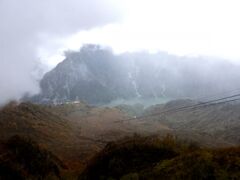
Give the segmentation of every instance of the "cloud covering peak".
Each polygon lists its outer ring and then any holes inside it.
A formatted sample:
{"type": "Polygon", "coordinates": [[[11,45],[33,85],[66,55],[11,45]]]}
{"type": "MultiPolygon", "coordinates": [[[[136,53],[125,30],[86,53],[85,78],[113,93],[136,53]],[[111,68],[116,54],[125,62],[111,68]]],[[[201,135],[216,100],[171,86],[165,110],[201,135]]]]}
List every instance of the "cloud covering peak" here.
{"type": "Polygon", "coordinates": [[[0,21],[1,25],[0,32],[0,87],[0,104],[12,99],[18,99],[25,93],[35,93],[39,91],[38,83],[35,78],[33,72],[39,65],[37,54],[37,50],[42,43],[46,43],[55,38],[65,36],[80,31],[112,23],[120,18],[117,8],[111,5],[109,0],[43,0],[39,1],[25,0],[0,0],[0,21]],[[43,38],[47,38],[48,41],[44,41],[43,38]]]}

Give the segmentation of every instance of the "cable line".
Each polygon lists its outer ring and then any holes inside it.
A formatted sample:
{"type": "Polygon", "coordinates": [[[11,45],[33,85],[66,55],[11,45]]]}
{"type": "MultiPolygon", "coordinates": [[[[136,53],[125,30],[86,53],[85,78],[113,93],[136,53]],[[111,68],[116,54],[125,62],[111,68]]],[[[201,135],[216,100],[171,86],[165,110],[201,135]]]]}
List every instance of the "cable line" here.
{"type": "Polygon", "coordinates": [[[225,97],[212,100],[198,103],[194,105],[184,106],[179,107],[175,108],[168,109],[164,111],[158,113],[154,113],[149,115],[141,116],[133,118],[126,119],[115,121],[114,120],[115,124],[117,122],[129,121],[134,120],[141,119],[154,116],[161,115],[165,113],[173,112],[171,113],[182,111],[189,109],[194,109],[199,108],[205,106],[206,108],[206,106],[222,104],[230,102],[232,102],[240,100],[240,98],[232,99],[231,98],[239,97],[240,95],[240,94],[236,94],[234,95],[225,97]],[[226,101],[223,101],[224,100],[226,101]]]}

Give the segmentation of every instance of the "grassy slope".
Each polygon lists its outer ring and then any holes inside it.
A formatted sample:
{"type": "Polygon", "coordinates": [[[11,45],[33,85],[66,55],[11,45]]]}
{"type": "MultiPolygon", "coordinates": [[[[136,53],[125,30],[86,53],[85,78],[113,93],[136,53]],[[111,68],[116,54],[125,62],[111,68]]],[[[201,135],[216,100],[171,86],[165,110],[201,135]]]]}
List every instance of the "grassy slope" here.
{"type": "MultiPolygon", "coordinates": [[[[197,141],[207,145],[220,145],[214,135],[209,135],[198,133],[193,133],[192,129],[188,127],[188,120],[183,120],[184,125],[180,127],[180,123],[174,123],[178,117],[187,117],[192,118],[191,116],[180,114],[177,116],[167,116],[169,125],[163,119],[157,119],[153,118],[149,119],[135,120],[128,122],[120,122],[114,123],[114,121],[127,119],[130,117],[117,108],[103,108],[91,107],[85,104],[73,104],[54,106],[43,106],[25,103],[19,105],[11,103],[0,110],[0,123],[1,127],[0,136],[0,141],[5,141],[16,134],[21,136],[30,138],[38,144],[42,148],[49,150],[63,161],[68,168],[67,172],[80,172],[86,165],[92,157],[103,149],[105,144],[109,141],[115,141],[121,139],[126,136],[131,136],[135,133],[143,134],[147,135],[172,133],[173,131],[162,124],[164,123],[175,129],[180,136],[188,141],[197,141]],[[184,132],[184,126],[187,129],[184,132]]],[[[157,160],[162,157],[158,152],[162,147],[160,142],[153,137],[150,144],[142,144],[142,139],[138,140],[133,140],[136,146],[132,149],[131,140],[125,141],[119,141],[116,146],[111,144],[109,151],[115,151],[112,147],[118,148],[119,144],[125,144],[125,150],[132,152],[123,160],[125,161],[135,157],[136,162],[131,163],[124,163],[127,168],[131,170],[131,166],[138,169],[134,171],[124,171],[121,176],[130,174],[129,176],[153,177],[158,174],[157,169],[162,167],[157,160]],[[151,152],[144,152],[146,147],[151,152]],[[148,167],[151,167],[152,170],[148,172],[148,167]],[[143,166],[137,167],[136,163],[143,166]],[[143,155],[146,159],[139,157],[143,155]],[[154,155],[150,153],[157,153],[154,155]]],[[[183,161],[186,154],[179,153],[184,145],[174,143],[170,144],[172,153],[178,156],[178,158],[183,157],[183,161]]],[[[116,162],[118,167],[118,161],[122,161],[120,156],[116,161],[112,160],[110,164],[114,169],[116,162]]],[[[154,110],[148,109],[149,112],[158,112],[160,108],[165,108],[162,106],[157,106],[154,110]]],[[[229,138],[235,134],[239,133],[237,125],[231,132],[232,134],[229,138]]],[[[171,160],[162,165],[174,164],[179,159],[171,160]]],[[[204,152],[210,153],[212,158],[213,151],[209,151],[205,149],[204,152]]],[[[238,117],[236,112],[232,112],[234,117],[238,117]]],[[[204,116],[200,116],[203,118],[208,114],[204,112],[204,116]]],[[[175,170],[182,167],[176,166],[175,170]]],[[[207,124],[205,119],[203,125],[207,124]]],[[[103,151],[110,147],[108,145],[103,151]]],[[[227,111],[226,106],[223,110],[227,111]]],[[[223,145],[227,145],[224,141],[223,145]]],[[[166,171],[173,172],[168,169],[166,171]]],[[[222,158],[226,156],[224,154],[222,158]]],[[[103,167],[106,165],[100,165],[103,167]]]]}
{"type": "MultiPolygon", "coordinates": [[[[240,143],[240,104],[227,104],[217,105],[185,110],[184,111],[164,113],[164,114],[157,116],[146,118],[146,121],[151,120],[159,122],[169,127],[175,131],[179,136],[187,137],[186,133],[187,134],[193,134],[193,137],[198,139],[202,138],[203,142],[205,141],[208,145],[212,144],[211,139],[220,144],[232,145],[240,143]],[[207,142],[208,139],[211,142],[207,142]]],[[[185,106],[191,105],[197,102],[186,100],[180,100],[178,101],[173,101],[162,106],[154,106],[145,111],[145,115],[153,113],[160,113],[169,109],[185,106]]]]}
{"type": "Polygon", "coordinates": [[[119,110],[114,108],[101,108],[91,107],[83,103],[53,106],[44,106],[27,103],[15,104],[17,103],[11,103],[0,110],[0,123],[1,127],[0,136],[0,140],[4,141],[15,135],[19,135],[23,137],[27,137],[35,141],[41,146],[51,151],[64,161],[70,169],[77,170],[82,169],[91,157],[102,149],[107,142],[119,139],[125,136],[133,134],[137,132],[147,133],[153,133],[167,128],[159,124],[157,127],[156,124],[145,127],[145,124],[127,123],[117,122],[119,123],[113,123],[113,121],[130,118],[119,110]]]}
{"type": "Polygon", "coordinates": [[[85,162],[84,161],[79,161],[78,158],[82,156],[90,156],[98,151],[99,148],[95,144],[88,140],[80,137],[81,132],[81,128],[72,123],[64,117],[53,111],[47,107],[27,103],[18,104],[10,104],[3,108],[0,112],[0,119],[1,129],[0,133],[1,141],[4,141],[11,137],[15,135],[19,135],[23,137],[27,137],[37,142],[40,146],[45,148],[49,150],[55,154],[66,162],[70,168],[76,168],[83,167],[85,162]],[[89,146],[81,146],[85,144],[89,146]],[[86,154],[87,150],[90,154],[86,154]]]}
{"type": "Polygon", "coordinates": [[[99,179],[119,179],[123,180],[132,179],[160,179],[169,179],[188,180],[197,179],[201,180],[206,179],[240,179],[240,147],[211,149],[203,148],[198,147],[196,144],[179,142],[174,139],[171,135],[161,139],[154,137],[142,137],[134,136],[136,137],[124,139],[121,141],[109,144],[94,158],[84,172],[78,178],[82,180],[99,179]]]}

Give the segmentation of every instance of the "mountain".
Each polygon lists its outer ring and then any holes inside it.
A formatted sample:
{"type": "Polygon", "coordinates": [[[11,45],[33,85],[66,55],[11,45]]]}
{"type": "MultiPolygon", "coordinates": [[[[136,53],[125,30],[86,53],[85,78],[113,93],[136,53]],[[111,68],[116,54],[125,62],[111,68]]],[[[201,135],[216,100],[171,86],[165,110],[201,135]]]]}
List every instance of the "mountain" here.
{"type": "Polygon", "coordinates": [[[144,115],[160,113],[165,111],[164,113],[158,116],[154,116],[145,118],[146,121],[149,120],[160,122],[162,124],[167,126],[173,130],[177,132],[178,135],[182,137],[184,136],[183,131],[187,132],[185,137],[192,133],[192,137],[198,133],[202,138],[206,135],[210,136],[206,139],[214,138],[216,142],[223,140],[230,144],[240,144],[240,103],[238,102],[215,104],[203,106],[204,105],[193,108],[187,108],[182,110],[166,112],[167,111],[175,108],[190,106],[195,105],[200,102],[198,102],[191,100],[185,99],[187,100],[177,100],[171,101],[163,105],[158,105],[152,106],[145,110],[144,115]]]}
{"type": "Polygon", "coordinates": [[[73,148],[76,144],[82,141],[82,139],[79,139],[78,135],[80,135],[80,128],[76,125],[74,125],[64,117],[52,110],[45,106],[36,105],[29,103],[23,103],[19,104],[15,103],[11,103],[3,107],[0,111],[0,122],[1,126],[0,137],[0,141],[3,142],[16,135],[21,137],[28,138],[38,143],[40,147],[44,147],[55,154],[66,162],[67,165],[71,158],[71,153],[76,149],[80,148],[77,146],[73,148]]]}
{"type": "MultiPolygon", "coordinates": [[[[90,158],[104,147],[104,145],[110,141],[117,140],[126,136],[130,136],[135,133],[152,134],[161,131],[169,131],[169,129],[157,122],[152,124],[150,120],[148,127],[143,124],[134,122],[126,123],[120,121],[131,117],[116,108],[107,108],[90,106],[84,103],[74,103],[55,105],[41,105],[29,103],[20,103],[12,102],[0,109],[0,123],[1,127],[0,136],[0,144],[7,141],[13,137],[18,136],[22,139],[30,139],[38,144],[42,148],[46,149],[61,159],[70,170],[82,169],[90,158]]],[[[1,159],[1,151],[0,153],[0,161],[1,159]]]]}
{"type": "Polygon", "coordinates": [[[85,101],[91,104],[106,104],[116,100],[151,99],[159,99],[161,100],[165,98],[174,99],[182,97],[196,98],[209,94],[219,93],[235,89],[240,88],[240,84],[238,80],[240,77],[239,66],[223,60],[206,57],[182,57],[160,52],[153,54],[147,52],[127,53],[116,55],[109,49],[96,45],[84,45],[79,52],[67,52],[65,60],[60,63],[52,70],[44,75],[40,83],[41,93],[33,97],[27,99],[39,103],[57,103],[80,100],[85,101]]]}
{"type": "Polygon", "coordinates": [[[135,95],[130,83],[131,83],[127,77],[128,75],[123,70],[121,62],[110,51],[104,50],[97,46],[91,46],[83,47],[80,52],[72,52],[68,53],[66,59],[62,62],[55,68],[44,76],[40,84],[42,91],[40,95],[36,97],[41,102],[61,102],[79,100],[83,100],[93,104],[109,102],[114,99],[121,98],[127,98],[131,97],[135,95]]]}
{"type": "MultiPolygon", "coordinates": [[[[169,147],[171,152],[175,153],[180,153],[181,144],[187,149],[187,153],[182,155],[187,162],[189,152],[192,152],[192,148],[201,147],[200,150],[204,147],[207,151],[211,148],[231,146],[239,145],[239,108],[240,106],[236,104],[229,104],[225,106],[216,106],[215,108],[203,109],[194,112],[190,111],[174,114],[165,114],[165,116],[153,116],[140,119],[133,117],[141,115],[145,116],[151,113],[157,113],[165,109],[174,108],[178,106],[196,104],[197,102],[189,100],[181,100],[177,101],[172,101],[166,104],[157,105],[144,109],[139,103],[133,106],[127,105],[123,105],[110,108],[106,107],[91,106],[81,102],[76,102],[53,105],[43,105],[28,103],[19,103],[13,102],[0,109],[0,123],[1,127],[0,136],[0,178],[21,179],[21,177],[39,177],[43,179],[48,176],[61,177],[64,179],[73,179],[80,174],[89,176],[93,175],[91,168],[91,163],[94,162],[94,157],[101,156],[100,160],[95,159],[97,164],[92,164],[98,168],[103,169],[104,173],[109,171],[105,168],[112,167],[112,175],[117,176],[124,176],[135,172],[142,176],[143,171],[148,170],[148,166],[158,168],[157,164],[161,163],[159,154],[164,150],[169,147]],[[167,138],[164,145],[157,139],[170,134],[177,139],[180,143],[174,143],[167,138]],[[123,170],[120,174],[115,174],[115,169],[119,167],[123,170]],[[129,162],[129,156],[132,161],[126,167],[124,163],[129,162]],[[138,134],[142,136],[144,140],[138,139],[138,134]],[[130,143],[127,141],[133,137],[130,143]],[[184,144],[189,142],[191,146],[184,144]],[[90,173],[86,172],[89,167],[90,173]],[[153,138],[144,139],[149,136],[153,138]],[[198,117],[194,116],[195,112],[198,117]]],[[[172,160],[181,164],[182,160],[171,157],[164,160],[172,160]]],[[[239,159],[233,159],[234,162],[227,162],[231,165],[235,163],[239,159]]],[[[150,171],[151,175],[155,176],[155,169],[154,172],[150,171]]],[[[203,153],[200,158],[206,158],[203,153]]],[[[211,159],[215,165],[215,158],[211,159]]],[[[229,158],[225,153],[224,157],[229,158]]],[[[182,154],[178,154],[180,159],[182,154]]],[[[102,174],[95,173],[97,176],[102,174]]]]}

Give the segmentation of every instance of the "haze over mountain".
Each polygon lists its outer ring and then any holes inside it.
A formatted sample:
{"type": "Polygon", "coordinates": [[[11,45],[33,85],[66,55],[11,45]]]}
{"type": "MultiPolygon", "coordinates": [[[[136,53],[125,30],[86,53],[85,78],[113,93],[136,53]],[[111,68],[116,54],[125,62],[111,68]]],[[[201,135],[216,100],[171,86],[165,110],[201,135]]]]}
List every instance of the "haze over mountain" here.
{"type": "Polygon", "coordinates": [[[33,179],[43,180],[48,179],[108,180],[113,179],[125,180],[130,179],[154,180],[169,179],[173,180],[240,179],[240,48],[239,0],[167,0],[38,0],[0,0],[0,179],[14,179],[18,180],[33,179]]]}
{"type": "Polygon", "coordinates": [[[140,1],[134,0],[98,0],[71,0],[49,1],[43,0],[39,2],[33,2],[29,0],[1,0],[0,5],[0,18],[1,22],[0,37],[0,65],[1,69],[0,74],[0,82],[1,86],[0,91],[0,104],[3,104],[13,99],[19,99],[26,93],[33,94],[39,92],[39,80],[44,72],[48,71],[64,59],[63,52],[67,50],[78,50],[83,44],[89,43],[101,44],[112,47],[115,53],[134,52],[141,50],[155,52],[160,50],[179,55],[206,55],[225,58],[231,61],[239,62],[240,55],[238,49],[240,40],[239,31],[240,27],[238,21],[239,14],[238,1],[232,0],[193,1],[187,0],[180,1],[174,0],[165,1],[145,0],[140,1]]]}
{"type": "Polygon", "coordinates": [[[0,91],[0,104],[6,103],[7,101],[20,98],[27,92],[31,94],[37,93],[39,90],[38,75],[39,69],[45,71],[48,63],[40,58],[44,56],[43,47],[49,52],[55,52],[58,47],[58,39],[71,35],[79,31],[101,26],[119,20],[120,16],[117,8],[108,0],[101,0],[101,2],[94,0],[82,1],[74,0],[49,0],[51,1],[45,0],[34,2],[30,0],[24,0],[20,1],[16,0],[0,0],[0,20],[1,24],[0,33],[0,82],[1,86],[0,91]]]}
{"type": "Polygon", "coordinates": [[[152,54],[147,52],[126,53],[115,55],[111,49],[92,44],[83,46],[80,51],[74,51],[66,52],[66,56],[65,60],[57,65],[54,69],[47,73],[40,82],[41,92],[40,94],[31,98],[32,101],[40,103],[60,103],[69,101],[82,100],[92,104],[104,104],[123,99],[128,100],[139,99],[143,100],[152,99],[154,100],[167,98],[168,99],[189,98],[194,99],[222,93],[232,90],[240,89],[240,84],[238,80],[240,77],[239,66],[223,60],[224,59],[215,59],[207,57],[189,57],[172,55],[164,52],[160,52],[152,54]]]}

